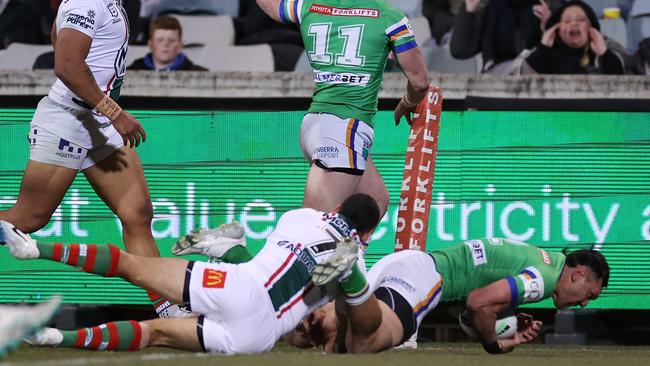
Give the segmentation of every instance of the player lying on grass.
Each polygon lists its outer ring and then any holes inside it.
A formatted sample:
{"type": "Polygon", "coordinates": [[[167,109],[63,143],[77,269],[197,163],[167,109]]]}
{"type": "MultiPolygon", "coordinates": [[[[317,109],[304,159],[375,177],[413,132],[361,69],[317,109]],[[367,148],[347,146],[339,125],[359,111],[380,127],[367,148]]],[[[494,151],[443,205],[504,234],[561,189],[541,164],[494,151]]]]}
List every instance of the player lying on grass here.
{"type": "MultiPolygon", "coordinates": [[[[140,287],[154,291],[177,303],[188,303],[194,313],[201,314],[196,318],[177,318],[113,322],[96,327],[70,331],[47,328],[31,341],[38,345],[104,350],[136,350],[151,346],[167,346],[186,350],[226,353],[256,353],[270,350],[278,339],[295,328],[305,316],[330,300],[324,287],[314,286],[311,280],[312,272],[317,265],[335,253],[337,241],[348,237],[360,244],[367,239],[379,220],[379,207],[369,195],[355,194],[346,199],[336,212],[326,213],[307,208],[290,211],[282,216],[260,252],[252,260],[243,246],[235,246],[222,255],[225,260],[248,263],[239,264],[195,262],[172,258],[156,258],[131,255],[112,245],[54,244],[37,242],[9,223],[0,221],[0,242],[8,246],[11,253],[17,259],[47,259],[78,267],[86,272],[107,276],[118,276],[140,287]]],[[[244,241],[242,226],[226,225],[219,230],[210,230],[197,234],[203,242],[225,237],[228,244],[244,241]]]]}
{"type": "MultiPolygon", "coordinates": [[[[334,255],[316,267],[313,279],[315,284],[321,285],[343,274],[339,281],[345,293],[344,308],[346,314],[336,312],[331,304],[315,311],[322,312],[320,324],[295,331],[294,338],[324,344],[327,351],[359,353],[378,352],[401,344],[416,331],[423,317],[441,302],[465,301],[477,334],[485,350],[494,354],[510,352],[516,345],[533,340],[539,331],[542,322],[531,319],[510,339],[497,339],[495,324],[498,313],[521,304],[537,302],[552,296],[555,307],[562,309],[572,306],[585,306],[600,295],[602,288],[607,286],[610,271],[607,261],[600,252],[592,250],[578,250],[568,254],[549,252],[528,244],[505,239],[493,239],[469,240],[454,246],[429,253],[417,251],[402,251],[388,255],[374,265],[365,278],[357,268],[355,256],[334,255]]],[[[340,245],[354,247],[355,243],[345,240],[340,245]]]]}

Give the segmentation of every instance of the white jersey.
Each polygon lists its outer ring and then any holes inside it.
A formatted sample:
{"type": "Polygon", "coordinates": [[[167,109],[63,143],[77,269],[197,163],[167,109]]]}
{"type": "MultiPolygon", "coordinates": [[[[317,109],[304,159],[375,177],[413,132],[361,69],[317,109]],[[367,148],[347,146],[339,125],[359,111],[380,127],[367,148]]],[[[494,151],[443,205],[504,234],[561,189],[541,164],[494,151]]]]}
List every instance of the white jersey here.
{"type": "MultiPolygon", "coordinates": [[[[85,61],[100,89],[114,99],[117,99],[126,69],[126,56],[128,47],[129,31],[128,20],[119,0],[64,0],[59,7],[55,22],[57,35],[63,28],[69,28],[79,31],[92,38],[92,43],[85,61]]],[[[49,96],[54,102],[78,109],[79,105],[91,109],[58,78],[49,92],[49,96]]]]}
{"type": "Polygon", "coordinates": [[[274,231],[268,238],[262,250],[249,262],[243,265],[248,267],[269,295],[277,320],[275,328],[276,336],[279,337],[294,329],[303,318],[317,308],[330,300],[324,287],[315,287],[311,281],[311,275],[317,263],[322,262],[335,252],[337,242],[347,236],[353,237],[360,243],[358,235],[339,215],[328,214],[307,208],[288,211],[280,218],[274,231]]]}

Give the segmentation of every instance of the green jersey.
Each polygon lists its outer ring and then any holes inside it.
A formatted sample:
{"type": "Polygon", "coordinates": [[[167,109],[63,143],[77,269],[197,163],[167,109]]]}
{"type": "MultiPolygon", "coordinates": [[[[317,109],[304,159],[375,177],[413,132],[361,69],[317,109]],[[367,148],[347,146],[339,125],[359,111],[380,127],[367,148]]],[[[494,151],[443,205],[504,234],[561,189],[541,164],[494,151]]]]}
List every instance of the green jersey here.
{"type": "Polygon", "coordinates": [[[566,256],[562,253],[548,252],[532,245],[508,239],[492,238],[488,239],[469,240],[454,246],[439,250],[431,253],[436,263],[436,267],[443,280],[441,301],[465,300],[472,290],[482,287],[499,280],[506,279],[510,286],[512,307],[522,303],[538,302],[551,296],[555,288],[563,268],[566,256]]]}
{"type": "Polygon", "coordinates": [[[355,118],[373,126],[373,118],[377,110],[377,100],[389,51],[398,54],[417,47],[411,27],[404,13],[381,0],[282,0],[280,6],[280,17],[285,22],[299,24],[302,37],[310,63],[314,71],[315,91],[309,112],[320,113],[329,113],[343,119],[355,118]]]}

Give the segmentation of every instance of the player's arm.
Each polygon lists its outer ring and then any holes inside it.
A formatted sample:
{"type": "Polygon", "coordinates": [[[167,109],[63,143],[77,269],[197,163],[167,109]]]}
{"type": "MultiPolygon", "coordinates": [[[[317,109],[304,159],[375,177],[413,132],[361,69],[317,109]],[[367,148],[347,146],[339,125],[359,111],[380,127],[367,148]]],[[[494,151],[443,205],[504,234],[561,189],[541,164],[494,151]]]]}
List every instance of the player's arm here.
{"type": "Polygon", "coordinates": [[[492,283],[484,287],[473,290],[468,296],[466,304],[478,336],[486,351],[490,353],[506,353],[512,351],[516,345],[530,341],[536,337],[541,327],[541,323],[530,318],[522,328],[512,338],[508,339],[497,340],[497,336],[495,328],[498,313],[517,303],[517,299],[512,299],[513,295],[518,296],[513,291],[507,279],[503,279],[492,283]]]}
{"type": "Polygon", "coordinates": [[[55,63],[54,70],[56,75],[66,86],[86,103],[91,106],[95,106],[103,99],[104,95],[98,86],[90,70],[85,61],[90,49],[92,42],[92,38],[82,32],[68,28],[64,28],[52,37],[56,39],[55,44],[55,63]]]}
{"type": "Polygon", "coordinates": [[[141,140],[146,141],[146,134],[140,123],[130,114],[122,110],[117,103],[104,94],[98,86],[90,69],[85,61],[92,43],[91,37],[79,31],[69,28],[64,28],[52,35],[55,51],[55,63],[54,70],[56,75],[67,87],[87,104],[110,119],[116,129],[123,138],[125,145],[138,146],[141,140]]]}
{"type": "Polygon", "coordinates": [[[424,97],[428,90],[429,84],[427,68],[423,55],[419,47],[415,47],[402,52],[396,52],[397,59],[408,81],[405,93],[395,110],[394,116],[396,125],[398,124],[403,115],[410,125],[411,119],[410,113],[414,112],[416,106],[424,97]]]}
{"type": "Polygon", "coordinates": [[[511,294],[510,287],[506,279],[502,279],[481,288],[473,290],[468,296],[466,304],[476,330],[480,340],[487,352],[492,353],[501,353],[510,351],[512,348],[506,349],[502,346],[501,341],[497,341],[497,335],[495,329],[495,325],[497,318],[497,313],[508,308],[511,303],[511,294]]]}
{"type": "Polygon", "coordinates": [[[258,6],[270,17],[276,21],[283,22],[280,15],[280,6],[285,0],[257,0],[258,6]]]}

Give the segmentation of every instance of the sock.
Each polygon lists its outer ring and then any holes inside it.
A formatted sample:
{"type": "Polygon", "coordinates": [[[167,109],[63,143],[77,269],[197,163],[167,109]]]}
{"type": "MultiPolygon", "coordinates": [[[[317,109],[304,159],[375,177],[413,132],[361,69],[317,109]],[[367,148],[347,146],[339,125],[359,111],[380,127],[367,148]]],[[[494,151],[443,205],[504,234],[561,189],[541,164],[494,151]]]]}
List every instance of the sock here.
{"type": "Polygon", "coordinates": [[[346,298],[346,303],[353,305],[358,305],[366,301],[370,295],[369,286],[364,275],[358,267],[357,263],[355,263],[352,268],[351,273],[345,278],[340,280],[340,283],[346,298]]]}
{"type": "Polygon", "coordinates": [[[147,294],[153,305],[154,309],[159,316],[162,311],[166,309],[170,306],[174,304],[161,296],[155,292],[151,291],[147,291],[147,294]]]}
{"type": "Polygon", "coordinates": [[[61,347],[83,349],[100,350],[134,351],[138,350],[142,335],[142,329],[140,323],[131,320],[125,321],[111,322],[94,327],[68,331],[64,330],[60,330],[63,336],[63,341],[57,346],[61,347]]]}
{"type": "Polygon", "coordinates": [[[83,271],[108,277],[116,275],[120,256],[120,249],[114,245],[77,244],[45,243],[36,242],[40,253],[39,258],[60,262],[71,266],[75,266],[83,271]]]}
{"type": "Polygon", "coordinates": [[[247,248],[241,245],[236,245],[225,252],[222,256],[217,259],[222,262],[236,264],[245,263],[251,260],[253,257],[250,253],[247,248]]]}

